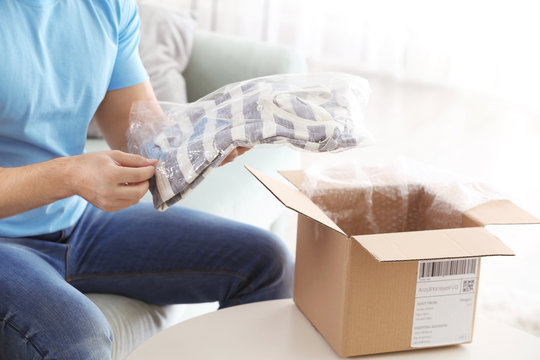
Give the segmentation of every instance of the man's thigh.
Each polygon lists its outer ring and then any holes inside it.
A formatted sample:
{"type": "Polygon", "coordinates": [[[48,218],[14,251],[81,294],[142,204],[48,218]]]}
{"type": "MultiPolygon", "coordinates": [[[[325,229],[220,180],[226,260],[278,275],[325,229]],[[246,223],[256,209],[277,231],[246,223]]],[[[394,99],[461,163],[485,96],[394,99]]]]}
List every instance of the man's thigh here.
{"type": "MultiPolygon", "coordinates": [[[[83,292],[106,292],[129,296],[153,303],[188,303],[212,301],[223,301],[231,296],[256,290],[262,284],[257,284],[256,277],[261,277],[259,282],[266,281],[260,274],[266,272],[280,273],[284,264],[291,264],[290,256],[282,242],[268,231],[198,211],[175,206],[164,212],[157,212],[150,203],[142,203],[118,212],[106,213],[90,205],[79,223],[74,230],[69,241],[70,247],[68,259],[68,280],[83,292]]],[[[268,275],[275,278],[275,274],[268,275]]]]}

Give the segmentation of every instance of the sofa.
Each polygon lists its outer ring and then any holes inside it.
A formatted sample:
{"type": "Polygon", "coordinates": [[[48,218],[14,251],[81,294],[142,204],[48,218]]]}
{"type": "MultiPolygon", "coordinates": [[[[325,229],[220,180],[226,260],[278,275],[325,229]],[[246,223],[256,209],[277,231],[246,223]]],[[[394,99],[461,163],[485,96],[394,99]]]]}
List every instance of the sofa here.
{"type": "MultiPolygon", "coordinates": [[[[284,209],[243,167],[244,162],[270,174],[279,169],[298,168],[300,160],[299,153],[287,147],[263,147],[252,149],[233,162],[218,168],[184,199],[176,205],[193,208],[254,225],[270,230],[281,236],[284,232],[285,220],[284,209]]],[[[187,100],[191,102],[228,83],[271,74],[298,72],[306,72],[306,64],[303,58],[290,48],[248,41],[207,32],[196,32],[193,39],[193,45],[188,64],[182,74],[186,84],[187,100]]],[[[188,318],[217,309],[217,303],[204,304],[159,306],[112,294],[86,294],[104,313],[112,328],[114,336],[113,347],[113,360],[123,359],[141,343],[161,330],[188,318]]],[[[104,150],[108,149],[103,139],[87,139],[86,152],[104,150]]],[[[151,200],[150,193],[143,200],[151,200]]]]}

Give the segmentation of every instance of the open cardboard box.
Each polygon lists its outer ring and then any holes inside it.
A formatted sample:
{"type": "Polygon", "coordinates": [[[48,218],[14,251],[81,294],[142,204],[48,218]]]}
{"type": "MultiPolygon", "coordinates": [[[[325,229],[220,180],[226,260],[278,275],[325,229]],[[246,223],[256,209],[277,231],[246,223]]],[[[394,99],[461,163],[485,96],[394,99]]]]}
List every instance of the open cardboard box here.
{"type": "MultiPolygon", "coordinates": [[[[245,167],[284,205],[298,213],[298,225],[294,293],[294,302],[337,353],[342,356],[352,356],[458,344],[472,341],[481,256],[514,255],[512,251],[496,237],[483,228],[489,224],[511,224],[540,223],[537,219],[507,200],[491,201],[463,212],[461,227],[449,229],[421,230],[422,216],[408,225],[413,231],[360,235],[351,231],[361,229],[362,219],[346,219],[341,226],[349,230],[345,231],[327,216],[319,207],[300,191],[303,179],[303,171],[289,171],[281,172],[297,189],[247,166],[245,167]]],[[[422,207],[422,187],[414,185],[418,191],[408,201],[410,206],[422,207]]],[[[332,191],[318,201],[332,205],[332,191]]],[[[387,207],[393,204],[381,201],[387,207]]]]}

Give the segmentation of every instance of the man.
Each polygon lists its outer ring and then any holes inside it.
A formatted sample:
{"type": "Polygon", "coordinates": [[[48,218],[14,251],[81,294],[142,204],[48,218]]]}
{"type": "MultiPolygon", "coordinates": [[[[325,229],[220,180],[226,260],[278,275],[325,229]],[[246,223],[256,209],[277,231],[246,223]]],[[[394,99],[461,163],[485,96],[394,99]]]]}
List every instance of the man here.
{"type": "Polygon", "coordinates": [[[148,189],[148,180],[153,176],[155,161],[126,153],[126,132],[131,104],[137,100],[156,100],[138,55],[139,21],[134,0],[0,0],[0,359],[110,359],[112,335],[104,316],[82,292],[114,293],[157,304],[220,301],[220,307],[291,296],[292,260],[280,240],[264,230],[176,206],[163,213],[155,211],[150,204],[138,202],[148,189]],[[87,125],[94,114],[112,151],[83,154],[87,125]]]}

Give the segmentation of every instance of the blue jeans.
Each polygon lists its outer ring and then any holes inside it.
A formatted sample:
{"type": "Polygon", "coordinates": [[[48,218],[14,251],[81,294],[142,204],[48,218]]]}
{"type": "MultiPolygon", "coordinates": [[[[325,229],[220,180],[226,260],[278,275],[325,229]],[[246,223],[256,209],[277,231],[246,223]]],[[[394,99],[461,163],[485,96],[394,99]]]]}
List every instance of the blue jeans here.
{"type": "Polygon", "coordinates": [[[57,233],[30,238],[0,238],[0,360],[37,359],[102,360],[111,358],[112,333],[104,315],[83,293],[89,292],[118,294],[156,304],[193,303],[219,301],[221,308],[256,301],[290,297],[292,292],[293,261],[282,242],[270,232],[248,225],[228,220],[201,212],[175,206],[162,213],[155,211],[150,203],[143,203],[117,212],[107,213],[89,205],[80,221],[73,227],[57,233]]]}

